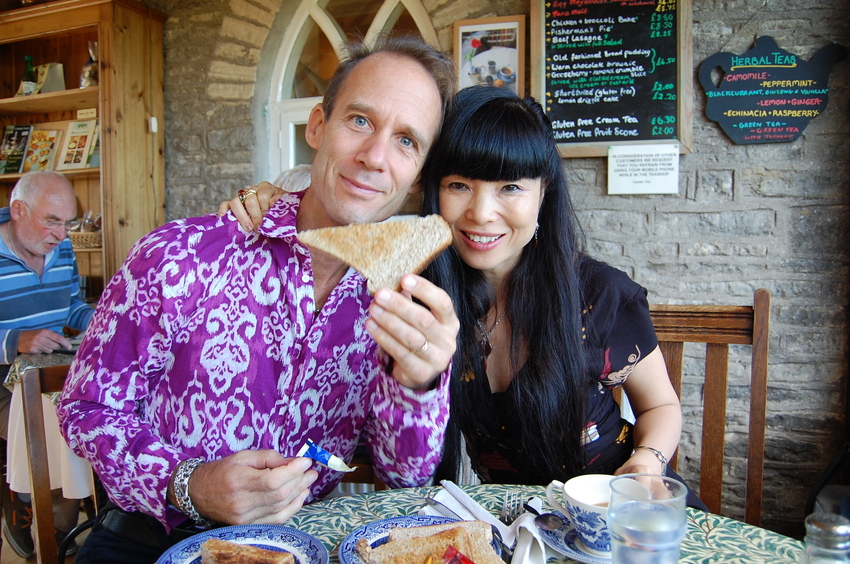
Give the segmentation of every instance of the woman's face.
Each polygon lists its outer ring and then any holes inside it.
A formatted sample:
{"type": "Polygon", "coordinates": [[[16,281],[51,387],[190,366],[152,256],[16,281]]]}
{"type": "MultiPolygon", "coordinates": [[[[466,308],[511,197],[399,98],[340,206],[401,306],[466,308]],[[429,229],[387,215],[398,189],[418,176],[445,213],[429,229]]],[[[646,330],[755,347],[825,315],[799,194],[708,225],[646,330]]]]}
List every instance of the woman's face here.
{"type": "Polygon", "coordinates": [[[453,229],[453,246],[466,264],[483,272],[494,284],[504,279],[517,263],[524,247],[534,237],[538,214],[543,197],[542,179],[523,179],[511,181],[484,181],[452,175],[442,178],[439,195],[440,213],[453,229]]]}

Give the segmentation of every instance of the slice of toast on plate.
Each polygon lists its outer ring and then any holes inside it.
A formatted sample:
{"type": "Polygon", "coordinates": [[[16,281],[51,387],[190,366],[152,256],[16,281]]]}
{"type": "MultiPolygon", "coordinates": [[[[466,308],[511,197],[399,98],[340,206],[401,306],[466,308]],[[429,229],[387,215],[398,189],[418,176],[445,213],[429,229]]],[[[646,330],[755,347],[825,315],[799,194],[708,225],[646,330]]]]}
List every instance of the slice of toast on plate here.
{"type": "Polygon", "coordinates": [[[356,547],[357,553],[366,564],[423,564],[430,557],[434,563],[442,562],[447,548],[451,546],[477,564],[504,564],[490,544],[492,537],[492,529],[489,524],[479,521],[462,521],[442,524],[407,528],[397,527],[389,531],[389,541],[372,549],[367,539],[360,539],[356,547]]]}
{"type": "Polygon", "coordinates": [[[296,564],[295,558],[291,553],[274,551],[252,546],[214,538],[210,538],[201,545],[200,555],[202,564],[296,564]]]}

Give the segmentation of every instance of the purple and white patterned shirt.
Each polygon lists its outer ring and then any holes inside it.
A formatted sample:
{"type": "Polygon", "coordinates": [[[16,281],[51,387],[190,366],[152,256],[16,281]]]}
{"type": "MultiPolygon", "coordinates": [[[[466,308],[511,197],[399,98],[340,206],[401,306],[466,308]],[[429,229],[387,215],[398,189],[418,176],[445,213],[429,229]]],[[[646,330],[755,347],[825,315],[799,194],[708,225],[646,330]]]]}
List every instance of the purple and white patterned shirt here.
{"type": "MultiPolygon", "coordinates": [[[[438,465],[448,414],[448,370],[440,376],[436,389],[418,392],[401,386],[386,370],[388,359],[364,328],[370,297],[364,277],[350,268],[318,314],[314,312],[312,261],[307,247],[296,240],[296,216],[303,193],[284,195],[266,216],[259,234],[243,232],[231,214],[173,221],[155,230],[138,243],[106,289],[72,367],[57,409],[63,433],[74,452],[90,461],[113,501],[124,510],[146,512],[172,527],[186,517],[167,506],[166,491],[171,474],[180,461],[194,456],[213,461],[245,449],[271,449],[293,457],[308,438],[349,462],[361,436],[369,446],[378,476],[393,487],[423,485],[438,465]]],[[[339,483],[342,473],[320,467],[308,501],[324,497],[339,483]]]]}

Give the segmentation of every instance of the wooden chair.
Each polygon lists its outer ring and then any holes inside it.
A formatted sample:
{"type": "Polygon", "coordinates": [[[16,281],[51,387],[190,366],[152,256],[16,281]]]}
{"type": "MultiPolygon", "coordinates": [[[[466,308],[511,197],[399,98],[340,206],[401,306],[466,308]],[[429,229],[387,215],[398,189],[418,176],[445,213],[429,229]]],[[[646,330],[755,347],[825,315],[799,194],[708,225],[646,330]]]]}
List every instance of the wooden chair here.
{"type": "MultiPolygon", "coordinates": [[[[32,368],[23,372],[20,383],[22,396],[25,433],[30,466],[33,517],[32,532],[38,564],[57,564],[60,557],[56,542],[46,440],[43,420],[42,393],[51,393],[61,391],[70,366],[65,365],[40,368],[32,368]]],[[[74,532],[67,536],[73,541],[74,532]]],[[[95,499],[94,507],[99,507],[95,499]]]]}
{"type": "MultiPolygon", "coordinates": [[[[725,442],[729,344],[752,345],[745,510],[745,522],[755,525],[761,525],[766,416],[770,302],[770,292],[764,288],[755,291],[753,306],[703,305],[650,305],[650,311],[671,381],[677,393],[681,398],[684,342],[705,343],[705,375],[703,393],[703,413],[699,495],[712,512],[720,514],[722,506],[722,490],[725,442]]],[[[677,471],[678,456],[677,452],[669,463],[677,471]]]]}

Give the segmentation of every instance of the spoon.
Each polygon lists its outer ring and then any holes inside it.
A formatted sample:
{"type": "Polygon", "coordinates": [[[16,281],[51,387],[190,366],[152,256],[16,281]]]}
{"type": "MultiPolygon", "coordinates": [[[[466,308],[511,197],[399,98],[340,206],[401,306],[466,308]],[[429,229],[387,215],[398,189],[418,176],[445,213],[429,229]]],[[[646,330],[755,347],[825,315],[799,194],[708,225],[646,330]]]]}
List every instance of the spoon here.
{"type": "Polygon", "coordinates": [[[536,515],[534,519],[535,525],[544,530],[551,531],[555,531],[559,529],[563,526],[563,521],[558,516],[553,513],[548,513],[542,514],[529,504],[524,502],[524,508],[528,511],[536,515]]]}

